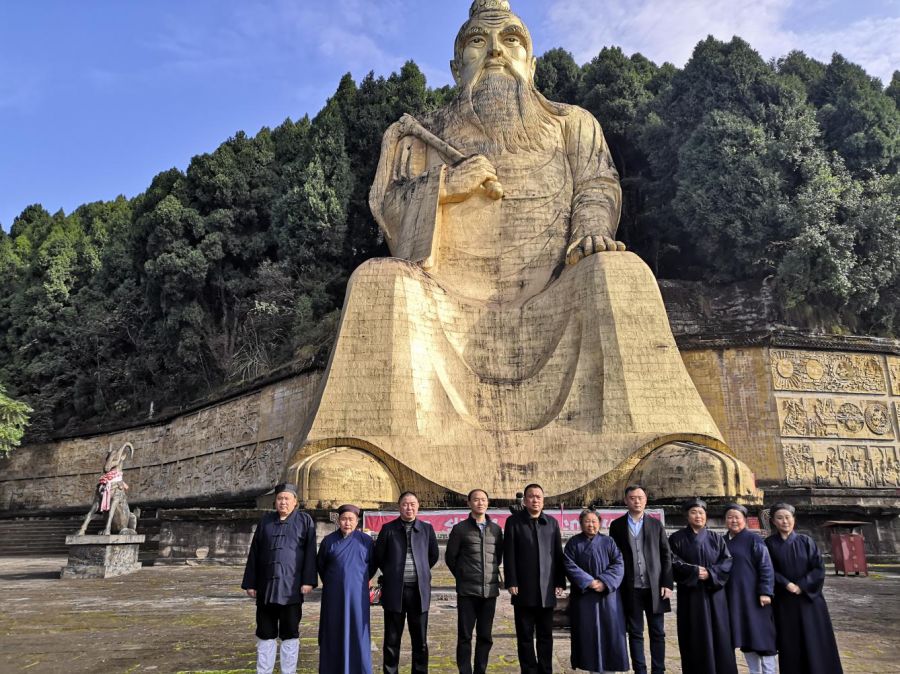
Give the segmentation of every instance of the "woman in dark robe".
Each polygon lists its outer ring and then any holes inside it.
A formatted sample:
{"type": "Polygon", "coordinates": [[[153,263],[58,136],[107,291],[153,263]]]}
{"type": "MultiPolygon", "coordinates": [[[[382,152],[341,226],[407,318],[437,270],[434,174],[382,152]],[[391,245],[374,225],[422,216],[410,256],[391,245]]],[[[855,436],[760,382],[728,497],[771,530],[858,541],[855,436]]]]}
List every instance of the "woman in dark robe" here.
{"type": "Polygon", "coordinates": [[[824,564],[815,542],[807,535],[794,532],[794,507],[785,503],[778,503],[770,509],[770,520],[777,532],[767,538],[765,542],[770,554],[775,574],[775,588],[774,609],[780,672],[793,674],[842,674],[842,667],[828,609],[822,593],[825,575],[824,564]]]}
{"type": "Polygon", "coordinates": [[[600,519],[596,511],[586,510],[580,514],[581,533],[571,538],[563,549],[566,574],[572,584],[569,609],[571,620],[571,663],[573,668],[595,672],[621,672],[629,669],[626,640],[626,622],[621,598],[617,590],[624,576],[624,564],[620,550],[611,538],[599,533],[600,519]]]}
{"type": "Polygon", "coordinates": [[[325,537],[320,545],[317,557],[317,568],[323,584],[319,633],[319,674],[371,674],[369,581],[373,542],[369,536],[357,529],[360,510],[351,504],[339,507],[339,529],[325,537]]]}
{"type": "Polygon", "coordinates": [[[694,499],[684,504],[683,509],[687,514],[688,526],[670,535],[669,542],[672,555],[673,573],[677,586],[677,629],[683,672],[694,674],[737,674],[737,667],[731,639],[727,599],[723,589],[728,580],[732,565],[731,557],[723,537],[706,529],[707,514],[705,501],[694,499]]]}
{"type": "Polygon", "coordinates": [[[738,503],[727,506],[725,520],[727,529],[726,543],[733,560],[732,570],[725,590],[728,601],[733,646],[742,650],[751,674],[776,674],[776,640],[774,618],[771,604],[774,593],[774,572],[768,551],[762,538],[746,528],[747,509],[738,503]]]}

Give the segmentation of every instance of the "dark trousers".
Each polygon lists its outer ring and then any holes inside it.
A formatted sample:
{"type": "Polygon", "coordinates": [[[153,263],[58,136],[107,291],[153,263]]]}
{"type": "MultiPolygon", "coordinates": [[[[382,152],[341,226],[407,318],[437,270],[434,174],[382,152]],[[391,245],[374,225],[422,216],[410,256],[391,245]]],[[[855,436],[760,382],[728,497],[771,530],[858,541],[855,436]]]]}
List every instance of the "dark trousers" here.
{"type": "Polygon", "coordinates": [[[408,626],[412,649],[412,674],[427,674],[428,664],[427,630],[428,622],[428,613],[422,611],[421,600],[417,584],[404,584],[402,598],[402,610],[398,612],[384,610],[383,674],[398,674],[401,641],[405,621],[408,626]]]}
{"type": "Polygon", "coordinates": [[[553,617],[553,608],[514,606],[514,617],[517,642],[518,657],[522,674],[551,674],[552,670],[553,644],[552,627],[553,617]]]}
{"type": "Polygon", "coordinates": [[[651,669],[652,674],[659,674],[665,671],[665,645],[664,614],[653,614],[653,598],[650,589],[643,589],[631,588],[631,598],[627,618],[627,627],[630,655],[633,669],[636,674],[647,674],[647,668],[644,653],[644,616],[646,614],[650,637],[651,669]]]}
{"type": "Polygon", "coordinates": [[[485,674],[490,651],[493,643],[492,636],[492,628],[495,612],[496,598],[489,598],[462,596],[457,596],[458,636],[456,654],[456,661],[460,674],[485,674]],[[472,637],[474,627],[476,635],[476,640],[474,664],[474,673],[472,663],[472,637]]]}
{"type": "Polygon", "coordinates": [[[287,605],[275,604],[257,604],[256,617],[256,636],[262,640],[269,640],[279,638],[283,640],[299,638],[299,624],[301,617],[301,603],[287,605]]]}

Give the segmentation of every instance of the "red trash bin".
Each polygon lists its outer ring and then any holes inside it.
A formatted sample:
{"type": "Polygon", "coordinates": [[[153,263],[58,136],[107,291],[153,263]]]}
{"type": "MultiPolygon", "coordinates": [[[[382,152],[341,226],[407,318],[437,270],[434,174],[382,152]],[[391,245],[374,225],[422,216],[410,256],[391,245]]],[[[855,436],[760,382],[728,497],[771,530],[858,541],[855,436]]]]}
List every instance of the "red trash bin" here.
{"type": "Polygon", "coordinates": [[[830,539],[832,556],[836,575],[842,573],[846,576],[852,573],[858,576],[861,573],[868,575],[863,534],[858,529],[868,523],[851,521],[828,521],[822,526],[832,529],[830,539]]]}

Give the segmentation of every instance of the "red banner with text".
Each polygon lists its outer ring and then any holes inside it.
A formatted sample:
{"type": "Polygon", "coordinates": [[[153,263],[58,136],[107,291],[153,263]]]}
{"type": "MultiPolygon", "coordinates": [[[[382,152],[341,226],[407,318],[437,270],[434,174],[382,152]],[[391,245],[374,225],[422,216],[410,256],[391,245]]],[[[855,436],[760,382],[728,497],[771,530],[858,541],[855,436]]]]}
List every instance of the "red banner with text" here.
{"type": "MultiPolygon", "coordinates": [[[[449,509],[422,511],[418,512],[418,519],[429,523],[438,535],[448,535],[453,526],[469,516],[469,511],[465,509],[449,509]]],[[[582,509],[567,509],[563,510],[550,508],[543,511],[546,515],[554,517],[560,524],[561,531],[565,535],[579,533],[581,529],[578,519],[582,509]]],[[[399,514],[395,511],[365,511],[363,518],[363,529],[368,533],[378,533],[386,523],[397,518],[399,514]]],[[[625,509],[610,509],[596,509],[600,517],[602,529],[608,529],[611,522],[626,513],[625,509]]],[[[488,515],[503,528],[511,514],[508,509],[488,509],[488,515]]],[[[646,509],[646,515],[664,522],[664,512],[660,509],[646,509]]]]}

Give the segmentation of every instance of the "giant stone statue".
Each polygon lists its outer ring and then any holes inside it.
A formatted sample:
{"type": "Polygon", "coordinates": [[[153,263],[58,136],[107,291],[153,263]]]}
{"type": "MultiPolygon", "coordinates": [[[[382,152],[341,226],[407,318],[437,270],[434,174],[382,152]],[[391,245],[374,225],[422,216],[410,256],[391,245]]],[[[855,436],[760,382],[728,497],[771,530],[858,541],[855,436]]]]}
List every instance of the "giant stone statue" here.
{"type": "Polygon", "coordinates": [[[418,121],[406,115],[386,131],[369,203],[394,257],[366,261],[350,278],[337,342],[287,473],[308,502],[392,501],[400,489],[414,488],[425,503],[446,503],[477,485],[499,498],[509,498],[528,481],[538,481],[555,500],[578,504],[598,498],[618,499],[623,484],[641,480],[653,496],[673,498],[697,494],[752,500],[758,495],[749,468],[732,456],[685,369],[675,344],[655,279],[647,266],[615,239],[622,201],[619,180],[600,126],[587,110],[546,100],[534,87],[535,60],[528,29],[503,0],[476,0],[456,38],[451,66],[460,94],[445,107],[418,121]]]}

